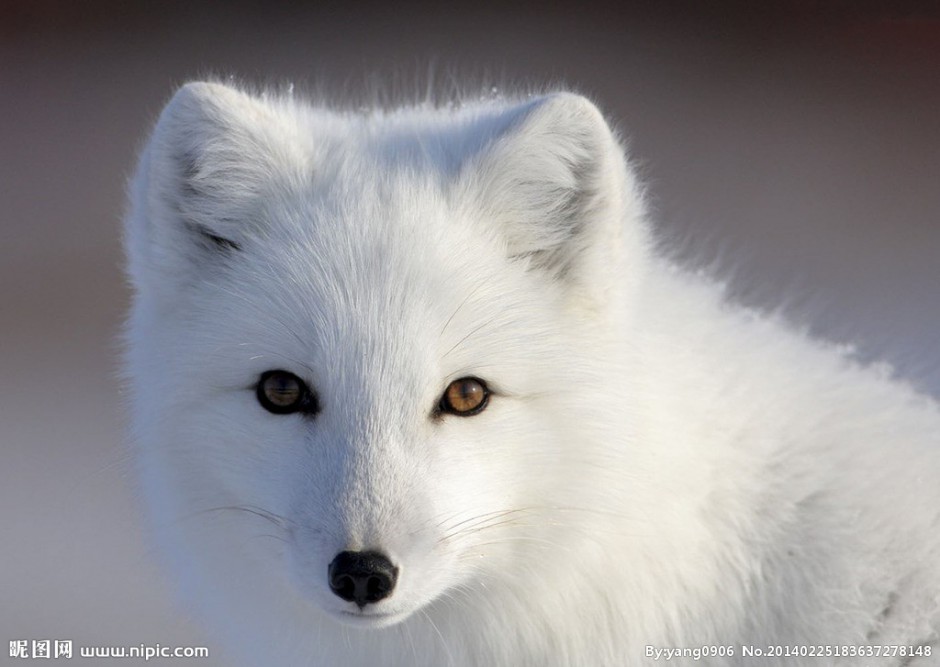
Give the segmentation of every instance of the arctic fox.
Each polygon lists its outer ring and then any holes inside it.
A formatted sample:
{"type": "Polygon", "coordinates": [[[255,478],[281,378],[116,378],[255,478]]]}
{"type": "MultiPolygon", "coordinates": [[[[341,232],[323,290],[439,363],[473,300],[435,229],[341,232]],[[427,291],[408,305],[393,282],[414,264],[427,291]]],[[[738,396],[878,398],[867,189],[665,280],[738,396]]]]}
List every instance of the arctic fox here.
{"type": "Polygon", "coordinates": [[[189,83],[165,107],[131,184],[126,244],[135,298],[127,330],[134,442],[151,530],[187,602],[233,659],[246,665],[629,666],[653,664],[740,665],[940,665],[940,411],[936,402],[765,316],[728,304],[718,286],[665,260],[644,214],[643,197],[616,136],[592,102],[567,92],[459,105],[345,112],[308,104],[292,95],[256,95],[218,83],[189,83]]]}

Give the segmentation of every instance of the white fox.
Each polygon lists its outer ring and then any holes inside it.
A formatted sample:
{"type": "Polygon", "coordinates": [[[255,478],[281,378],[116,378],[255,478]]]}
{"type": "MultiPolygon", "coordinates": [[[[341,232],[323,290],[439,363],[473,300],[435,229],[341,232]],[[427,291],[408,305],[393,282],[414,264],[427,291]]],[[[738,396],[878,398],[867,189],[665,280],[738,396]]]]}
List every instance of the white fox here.
{"type": "Polygon", "coordinates": [[[235,661],[248,665],[629,666],[659,663],[709,665],[940,665],[940,410],[937,403],[768,317],[727,304],[718,285],[675,266],[659,252],[619,141],[593,104],[569,92],[436,108],[431,105],[353,113],[309,105],[293,96],[257,95],[216,83],[188,83],[161,115],[131,186],[126,242],[135,299],[127,330],[134,444],[150,526],[185,599],[235,661]]]}

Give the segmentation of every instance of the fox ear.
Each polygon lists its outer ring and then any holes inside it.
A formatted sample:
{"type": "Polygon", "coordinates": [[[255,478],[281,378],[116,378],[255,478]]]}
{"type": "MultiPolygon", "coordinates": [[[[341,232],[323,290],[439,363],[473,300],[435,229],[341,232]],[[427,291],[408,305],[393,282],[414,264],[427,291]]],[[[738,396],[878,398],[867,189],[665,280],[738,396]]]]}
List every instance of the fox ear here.
{"type": "Polygon", "coordinates": [[[131,209],[127,220],[126,239],[132,276],[139,279],[142,273],[152,269],[178,276],[185,262],[203,263],[214,254],[231,254],[241,250],[242,241],[259,223],[258,206],[265,189],[275,186],[277,170],[284,170],[283,149],[283,129],[279,129],[275,112],[263,102],[233,88],[213,83],[188,83],[179,90],[164,109],[140,161],[139,169],[131,186],[131,209]]]}
{"type": "Polygon", "coordinates": [[[621,278],[617,272],[627,251],[638,261],[643,253],[642,201],[626,163],[623,150],[597,108],[584,97],[568,93],[558,93],[534,100],[512,110],[504,120],[505,124],[473,160],[474,189],[488,218],[496,221],[512,257],[524,259],[534,268],[543,270],[580,288],[582,295],[594,299],[603,297],[605,280],[621,278]]]}

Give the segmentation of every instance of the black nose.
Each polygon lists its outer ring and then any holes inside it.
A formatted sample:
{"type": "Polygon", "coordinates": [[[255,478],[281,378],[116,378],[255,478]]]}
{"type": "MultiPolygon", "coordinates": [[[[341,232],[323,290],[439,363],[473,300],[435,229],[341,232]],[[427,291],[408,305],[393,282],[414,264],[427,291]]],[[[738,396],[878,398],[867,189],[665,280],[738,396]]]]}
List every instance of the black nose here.
{"type": "Polygon", "coordinates": [[[338,554],[330,564],[328,570],[329,585],[334,594],[347,601],[353,601],[361,608],[367,604],[377,602],[389,596],[395,587],[398,570],[385,555],[375,552],[342,551],[338,554]]]}

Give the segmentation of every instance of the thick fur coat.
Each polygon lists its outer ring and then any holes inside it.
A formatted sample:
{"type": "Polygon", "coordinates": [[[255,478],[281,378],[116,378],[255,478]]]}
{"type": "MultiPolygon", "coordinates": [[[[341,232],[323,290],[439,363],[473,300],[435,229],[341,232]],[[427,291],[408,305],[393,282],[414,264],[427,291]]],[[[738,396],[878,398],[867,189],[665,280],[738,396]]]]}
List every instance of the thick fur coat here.
{"type": "Polygon", "coordinates": [[[621,145],[593,104],[571,93],[485,101],[444,109],[425,106],[354,113],[313,106],[291,96],[255,96],[221,84],[192,83],[179,90],[159,119],[131,186],[126,242],[135,299],[127,330],[135,450],[152,533],[186,601],[232,659],[246,665],[634,666],[666,661],[656,650],[677,649],[669,665],[934,665],[940,660],[940,410],[937,403],[766,316],[727,304],[718,285],[673,265],[657,249],[621,145]],[[339,552],[366,550],[386,553],[398,573],[391,595],[365,605],[348,601],[332,590],[327,571],[339,552]],[[261,404],[259,377],[272,370],[290,373],[315,395],[317,410],[276,415],[261,404]],[[887,646],[922,647],[918,656],[746,658],[745,648],[887,646]],[[439,409],[450,382],[478,378],[489,390],[485,409],[468,417],[439,409]]]}

